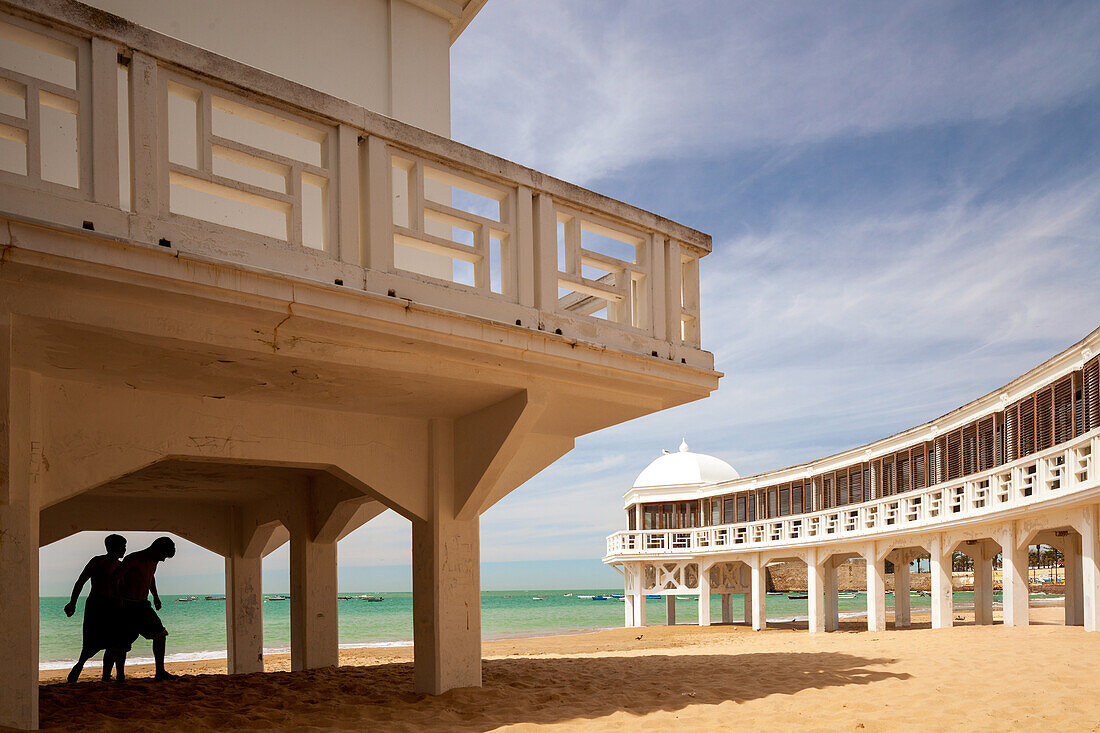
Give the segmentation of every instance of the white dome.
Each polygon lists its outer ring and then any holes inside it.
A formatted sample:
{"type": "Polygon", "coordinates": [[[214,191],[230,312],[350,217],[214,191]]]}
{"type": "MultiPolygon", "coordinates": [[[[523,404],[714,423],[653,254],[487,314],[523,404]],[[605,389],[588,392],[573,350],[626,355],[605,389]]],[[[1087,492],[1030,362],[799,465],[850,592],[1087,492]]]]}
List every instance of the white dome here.
{"type": "Polygon", "coordinates": [[[667,451],[644,469],[633,484],[633,488],[643,488],[667,486],[691,486],[732,480],[740,477],[739,473],[725,461],[712,456],[690,452],[685,440],[675,454],[667,451]]]}

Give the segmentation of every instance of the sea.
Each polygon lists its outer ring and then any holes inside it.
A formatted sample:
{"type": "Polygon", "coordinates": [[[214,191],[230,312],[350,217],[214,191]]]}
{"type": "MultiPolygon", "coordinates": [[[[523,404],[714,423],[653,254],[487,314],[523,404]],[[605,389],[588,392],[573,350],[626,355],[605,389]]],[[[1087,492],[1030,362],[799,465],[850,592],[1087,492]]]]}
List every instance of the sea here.
{"type": "MultiPolygon", "coordinates": [[[[622,589],[603,589],[482,591],[482,635],[485,640],[582,633],[623,626],[624,618],[623,600],[611,596],[622,589]]],[[[339,603],[339,640],[341,648],[403,646],[412,645],[412,594],[408,592],[342,591],[339,603]],[[366,596],[384,599],[368,603],[366,596]]],[[[226,657],[225,600],[200,596],[162,596],[161,617],[169,633],[167,661],[217,659],[226,657]]],[[[73,665],[81,644],[82,598],[72,619],[63,614],[67,597],[41,597],[40,602],[40,670],[64,669],[73,665]]],[[[263,617],[265,653],[272,654],[290,651],[290,602],[285,595],[265,594],[263,617]]],[[[769,621],[806,620],[808,601],[788,598],[796,593],[768,594],[765,607],[769,621]]],[[[842,618],[866,615],[866,593],[843,593],[838,605],[842,618]]],[[[676,604],[677,624],[697,623],[697,596],[681,596],[676,604]]],[[[658,626],[666,620],[664,598],[647,599],[647,622],[658,626]]],[[[136,664],[152,662],[150,642],[138,639],[128,660],[136,664]]],[[[973,606],[973,593],[954,592],[955,607],[973,606]]],[[[733,594],[733,620],[742,621],[743,604],[741,595],[733,594]]],[[[720,596],[713,595],[711,620],[721,620],[720,596]]],[[[931,605],[928,596],[911,596],[914,610],[931,605]]],[[[893,594],[887,594],[887,608],[893,607],[893,594]]]]}

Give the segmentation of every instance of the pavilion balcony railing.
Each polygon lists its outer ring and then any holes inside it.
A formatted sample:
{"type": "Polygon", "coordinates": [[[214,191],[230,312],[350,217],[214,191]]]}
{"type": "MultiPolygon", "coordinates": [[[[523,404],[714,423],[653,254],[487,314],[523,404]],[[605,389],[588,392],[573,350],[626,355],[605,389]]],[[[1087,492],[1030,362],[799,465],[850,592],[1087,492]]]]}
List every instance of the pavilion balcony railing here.
{"type": "Polygon", "coordinates": [[[506,324],[521,326],[640,355],[711,369],[712,357],[700,349],[698,259],[710,249],[710,237],[663,218],[137,26],[103,20],[78,4],[0,2],[0,215],[74,228],[94,228],[96,234],[344,288],[506,324]]]}
{"type": "Polygon", "coordinates": [[[999,514],[1100,491],[1100,429],[1095,429],[1067,442],[989,470],[921,489],[848,506],[761,521],[689,529],[622,531],[607,537],[607,559],[773,549],[875,537],[896,533],[935,529],[943,526],[997,518],[999,514]]]}

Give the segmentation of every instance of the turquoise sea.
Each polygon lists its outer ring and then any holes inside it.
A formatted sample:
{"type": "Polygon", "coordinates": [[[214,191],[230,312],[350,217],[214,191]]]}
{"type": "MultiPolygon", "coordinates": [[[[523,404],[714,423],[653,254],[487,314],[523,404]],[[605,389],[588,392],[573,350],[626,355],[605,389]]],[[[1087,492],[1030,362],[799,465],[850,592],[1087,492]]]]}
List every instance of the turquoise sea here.
{"type": "MultiPolygon", "coordinates": [[[[487,591],[482,592],[482,630],[484,639],[576,633],[623,626],[624,608],[621,599],[596,600],[580,597],[621,593],[621,589],[579,589],[565,590],[487,591]]],[[[412,594],[369,591],[343,592],[339,595],[384,597],[382,603],[356,599],[339,601],[340,644],[345,647],[412,645],[412,594]]],[[[169,660],[225,658],[225,601],[205,599],[204,595],[188,603],[177,600],[190,596],[163,596],[162,620],[170,632],[168,644],[169,660]]],[[[83,598],[73,618],[64,616],[65,597],[44,597],[40,599],[40,668],[57,669],[70,667],[80,648],[83,598]]],[[[263,605],[265,650],[272,654],[289,650],[289,600],[266,600],[263,605]]],[[[790,599],[784,592],[767,596],[767,618],[774,621],[806,618],[807,601],[790,599]]],[[[856,593],[840,599],[841,616],[857,616],[866,612],[866,594],[856,593]]],[[[688,624],[697,622],[697,598],[684,596],[677,603],[677,623],[688,624]]],[[[664,599],[647,600],[647,620],[651,626],[665,623],[664,599]]],[[[149,642],[139,639],[130,657],[134,664],[152,660],[149,642]]],[[[955,592],[955,603],[960,606],[973,602],[973,593],[955,592]]],[[[711,620],[721,620],[720,596],[713,595],[711,620]]],[[[734,620],[742,619],[743,602],[740,595],[734,594],[734,620]]],[[[929,597],[912,596],[913,608],[929,607],[929,597]]],[[[893,596],[887,594],[887,605],[892,608],[893,596]]]]}

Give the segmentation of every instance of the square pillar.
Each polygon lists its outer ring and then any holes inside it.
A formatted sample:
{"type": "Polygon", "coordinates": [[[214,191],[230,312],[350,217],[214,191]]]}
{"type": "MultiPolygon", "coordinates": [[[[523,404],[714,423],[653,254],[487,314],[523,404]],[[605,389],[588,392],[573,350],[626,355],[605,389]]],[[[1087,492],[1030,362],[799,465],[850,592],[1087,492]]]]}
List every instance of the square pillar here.
{"type": "Polygon", "coordinates": [[[950,546],[944,541],[943,536],[935,536],[932,541],[930,549],[931,591],[931,604],[932,628],[950,628],[953,624],[952,554],[950,546]]]}
{"type": "Polygon", "coordinates": [[[837,566],[833,558],[828,558],[822,564],[824,579],[823,577],[824,595],[823,601],[824,613],[824,631],[837,631],[839,627],[839,600],[837,566]]]}
{"type": "Polygon", "coordinates": [[[699,563],[699,573],[698,586],[699,590],[698,607],[698,626],[709,626],[711,622],[710,605],[711,598],[710,595],[710,578],[709,567],[705,568],[702,563],[699,563]]]}
{"type": "Polygon", "coordinates": [[[639,591],[634,596],[634,602],[632,627],[645,627],[647,624],[647,600],[643,591],[639,591]]]}
{"type": "Polygon", "coordinates": [[[429,476],[433,516],[428,521],[414,520],[412,526],[414,659],[414,684],[416,691],[437,695],[456,687],[481,686],[480,568],[479,563],[479,517],[462,521],[457,518],[454,478],[454,426],[452,420],[434,419],[429,422],[429,476]]]}
{"type": "Polygon", "coordinates": [[[994,600],[993,579],[993,562],[988,546],[984,546],[972,556],[974,563],[975,620],[976,625],[993,625],[993,604],[994,600]]]}
{"type": "Polygon", "coordinates": [[[37,394],[37,378],[30,374],[15,384],[16,377],[10,369],[10,333],[6,320],[0,322],[0,645],[4,660],[0,665],[0,726],[35,730],[38,726],[39,605],[39,534],[38,477],[44,471],[40,423],[41,417],[34,399],[37,394]]]}
{"type": "Polygon", "coordinates": [[[1083,509],[1076,527],[1081,536],[1081,577],[1083,624],[1086,631],[1100,631],[1100,507],[1094,505],[1083,509]]]}
{"type": "Polygon", "coordinates": [[[262,559],[258,557],[246,557],[234,554],[225,558],[226,613],[228,661],[227,665],[229,674],[243,674],[263,671],[262,582],[262,559]]]}
{"type": "Polygon", "coordinates": [[[676,599],[675,595],[665,595],[666,615],[666,625],[672,626],[676,624],[676,599]]]}
{"type": "Polygon", "coordinates": [[[885,631],[885,583],[884,562],[877,559],[876,545],[872,542],[867,545],[863,552],[866,563],[867,589],[867,625],[868,631],[885,631]]]}
{"type": "Polygon", "coordinates": [[[752,626],[755,631],[763,630],[766,625],[766,570],[762,561],[758,558],[751,563],[752,613],[752,626]]]}
{"type": "Polygon", "coordinates": [[[1021,548],[1017,546],[1016,534],[1014,525],[1009,524],[998,533],[998,539],[1002,552],[1002,596],[1004,624],[1010,626],[1025,626],[1029,625],[1028,606],[1028,548],[1026,544],[1021,548]]]}
{"type": "Polygon", "coordinates": [[[319,543],[312,540],[303,523],[301,527],[291,527],[290,546],[290,592],[291,670],[297,671],[338,665],[337,576],[336,542],[319,543]]]}
{"type": "Polygon", "coordinates": [[[722,624],[733,624],[732,607],[732,593],[721,593],[721,602],[722,624]]]}
{"type": "Polygon", "coordinates": [[[812,550],[807,560],[808,629],[812,633],[825,632],[824,605],[825,570],[817,552],[812,550]]]}
{"type": "Polygon", "coordinates": [[[1081,626],[1084,622],[1084,614],[1082,590],[1082,572],[1081,545],[1080,538],[1071,534],[1065,538],[1060,549],[1064,556],[1065,590],[1064,609],[1066,626],[1081,626]]]}
{"type": "Polygon", "coordinates": [[[908,553],[902,553],[894,561],[894,607],[895,629],[911,628],[911,586],[910,557],[908,553]]]}

